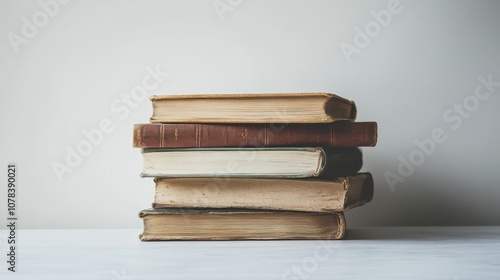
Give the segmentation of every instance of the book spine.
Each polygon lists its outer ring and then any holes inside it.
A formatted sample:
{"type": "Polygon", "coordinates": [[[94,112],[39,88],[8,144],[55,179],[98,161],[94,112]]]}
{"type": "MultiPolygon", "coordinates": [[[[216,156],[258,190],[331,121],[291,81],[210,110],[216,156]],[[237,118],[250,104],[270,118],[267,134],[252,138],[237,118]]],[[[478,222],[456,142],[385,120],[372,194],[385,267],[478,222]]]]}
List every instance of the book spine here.
{"type": "Polygon", "coordinates": [[[142,241],[171,240],[271,240],[310,239],[314,240],[323,239],[327,240],[342,239],[345,234],[346,225],[343,212],[330,213],[296,212],[281,211],[277,212],[260,211],[243,213],[234,212],[230,209],[215,212],[210,210],[206,211],[201,210],[196,213],[191,213],[180,207],[177,212],[169,211],[165,212],[159,211],[141,211],[138,216],[144,220],[144,232],[138,236],[142,241]],[[289,227],[291,221],[294,221],[302,227],[289,227]],[[184,221],[181,228],[175,226],[183,217],[184,221]],[[185,216],[177,219],[178,214],[185,216]],[[207,226],[208,220],[211,226],[207,226]],[[151,218],[156,216],[155,221],[151,218]]]}
{"type": "Polygon", "coordinates": [[[321,174],[318,177],[326,179],[330,179],[335,178],[342,176],[348,176],[356,174],[361,168],[363,164],[362,157],[362,151],[358,148],[330,148],[324,150],[326,155],[326,164],[322,170],[321,174]]]}
{"type": "Polygon", "coordinates": [[[199,147],[203,148],[218,147],[270,147],[303,146],[346,147],[375,146],[377,141],[377,124],[373,122],[338,122],[331,124],[138,124],[134,126],[133,146],[139,148],[194,148],[199,147]]]}

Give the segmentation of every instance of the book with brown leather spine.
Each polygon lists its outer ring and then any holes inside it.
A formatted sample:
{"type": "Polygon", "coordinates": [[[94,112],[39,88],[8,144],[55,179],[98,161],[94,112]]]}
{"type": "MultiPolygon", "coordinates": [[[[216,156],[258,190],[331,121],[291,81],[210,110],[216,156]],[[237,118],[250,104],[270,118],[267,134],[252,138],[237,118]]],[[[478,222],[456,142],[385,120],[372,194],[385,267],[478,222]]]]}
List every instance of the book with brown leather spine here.
{"type": "Polygon", "coordinates": [[[137,148],[199,148],[222,147],[282,147],[305,146],[340,147],[350,147],[375,146],[377,142],[377,122],[358,122],[340,121],[326,124],[287,124],[283,123],[277,124],[138,124],[134,125],[133,140],[133,146],[137,148]]]}

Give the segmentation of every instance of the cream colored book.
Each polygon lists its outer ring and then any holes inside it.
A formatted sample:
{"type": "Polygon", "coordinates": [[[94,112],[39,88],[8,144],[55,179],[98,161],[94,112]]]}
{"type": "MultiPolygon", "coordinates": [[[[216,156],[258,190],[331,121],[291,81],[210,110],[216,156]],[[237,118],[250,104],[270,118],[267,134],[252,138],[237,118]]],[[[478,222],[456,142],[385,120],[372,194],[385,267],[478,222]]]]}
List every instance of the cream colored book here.
{"type": "Polygon", "coordinates": [[[265,93],[261,94],[216,94],[152,96],[153,114],[150,120],[153,123],[327,123],[339,120],[354,120],[356,116],[356,107],[354,102],[336,95],[328,93],[265,93]]]}
{"type": "Polygon", "coordinates": [[[361,151],[357,148],[329,149],[327,153],[321,148],[309,148],[293,147],[291,148],[197,148],[175,149],[143,149],[144,166],[141,176],[146,177],[233,177],[286,178],[297,178],[316,177],[322,175],[327,177],[354,174],[362,167],[361,151]]]}
{"type": "Polygon", "coordinates": [[[141,211],[139,215],[144,220],[144,230],[140,237],[142,241],[177,240],[262,240],[285,239],[342,239],[345,232],[345,219],[343,213],[292,212],[288,211],[221,209],[194,209],[170,208],[168,209],[150,209],[141,211]]]}
{"type": "Polygon", "coordinates": [[[156,186],[153,208],[170,208],[174,207],[187,208],[232,208],[263,209],[318,212],[341,212],[365,204],[373,199],[373,180],[370,173],[359,173],[352,176],[339,177],[331,180],[305,179],[267,179],[245,178],[155,178],[156,186]]]}

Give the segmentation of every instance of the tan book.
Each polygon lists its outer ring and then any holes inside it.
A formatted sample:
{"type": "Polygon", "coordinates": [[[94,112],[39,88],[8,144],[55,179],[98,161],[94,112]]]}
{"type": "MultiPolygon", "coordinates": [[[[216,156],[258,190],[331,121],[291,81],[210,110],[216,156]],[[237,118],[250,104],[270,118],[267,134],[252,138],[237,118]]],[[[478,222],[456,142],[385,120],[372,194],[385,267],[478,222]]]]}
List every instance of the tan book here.
{"type": "Polygon", "coordinates": [[[373,180],[370,173],[360,173],[352,176],[340,177],[333,180],[303,179],[271,179],[235,178],[155,178],[156,189],[153,208],[171,207],[192,208],[236,208],[323,212],[341,212],[365,204],[373,199],[373,180]]]}
{"type": "Polygon", "coordinates": [[[289,239],[342,239],[345,232],[345,219],[343,213],[292,212],[288,211],[220,209],[188,209],[170,208],[168,209],[150,209],[141,211],[139,215],[144,220],[144,232],[140,236],[141,241],[172,240],[256,240],[289,239]]]}
{"type": "Polygon", "coordinates": [[[152,96],[153,114],[150,120],[153,123],[327,123],[339,120],[354,120],[356,116],[356,107],[354,102],[336,95],[328,93],[265,93],[261,94],[215,94],[152,96]]]}

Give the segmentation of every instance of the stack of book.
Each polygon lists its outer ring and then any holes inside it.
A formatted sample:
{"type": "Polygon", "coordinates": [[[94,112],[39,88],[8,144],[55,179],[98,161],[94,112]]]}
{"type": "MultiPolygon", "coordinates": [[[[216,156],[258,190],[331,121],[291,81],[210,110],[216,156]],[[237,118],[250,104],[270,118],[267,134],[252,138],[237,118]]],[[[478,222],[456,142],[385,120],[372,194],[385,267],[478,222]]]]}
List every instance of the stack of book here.
{"type": "Polygon", "coordinates": [[[144,232],[140,236],[142,241],[161,240],[234,240],[257,239],[341,239],[346,231],[344,211],[365,204],[372,199],[374,190],[372,176],[368,173],[358,173],[362,166],[361,146],[375,146],[377,139],[377,124],[373,122],[355,122],[357,110],[354,102],[332,94],[324,93],[295,93],[291,94],[249,94],[158,96],[152,96],[153,114],[148,124],[138,124],[134,126],[133,147],[142,148],[144,166],[141,176],[155,178],[155,196],[152,209],[142,210],[139,215],[144,221],[144,232]]]}

